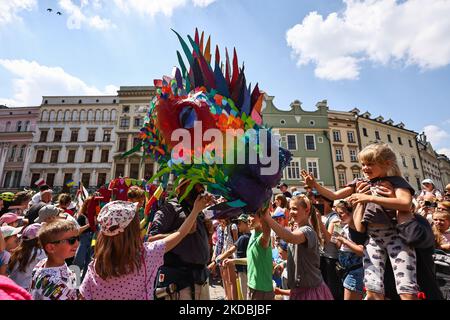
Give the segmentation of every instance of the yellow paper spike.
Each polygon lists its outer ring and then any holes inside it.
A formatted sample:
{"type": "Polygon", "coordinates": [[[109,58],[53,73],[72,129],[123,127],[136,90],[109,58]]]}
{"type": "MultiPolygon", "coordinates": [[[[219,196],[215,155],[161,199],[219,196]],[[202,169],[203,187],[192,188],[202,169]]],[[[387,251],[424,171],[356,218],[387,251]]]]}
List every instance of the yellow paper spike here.
{"type": "Polygon", "coordinates": [[[204,55],[206,61],[210,64],[211,62],[210,44],[210,37],[209,35],[207,42],[204,53],[203,55],[204,55]]]}
{"type": "Polygon", "coordinates": [[[158,201],[161,195],[162,195],[163,191],[162,185],[159,185],[157,189],[155,191],[153,196],[154,196],[158,201]]]}

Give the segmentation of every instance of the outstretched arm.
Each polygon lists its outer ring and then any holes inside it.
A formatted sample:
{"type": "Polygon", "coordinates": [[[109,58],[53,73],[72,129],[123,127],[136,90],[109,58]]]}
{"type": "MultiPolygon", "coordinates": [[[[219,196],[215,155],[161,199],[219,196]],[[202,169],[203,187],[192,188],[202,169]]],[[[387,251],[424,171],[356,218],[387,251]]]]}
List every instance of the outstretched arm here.
{"type": "Polygon", "coordinates": [[[270,216],[268,212],[267,212],[262,216],[263,222],[264,220],[273,231],[281,238],[287,242],[295,244],[299,244],[303,243],[307,240],[306,239],[305,235],[301,232],[296,231],[298,230],[298,229],[294,231],[293,232],[285,228],[279,224],[273,219],[270,216]]]}
{"type": "Polygon", "coordinates": [[[185,220],[179,229],[165,238],[164,237],[165,244],[166,242],[165,253],[171,250],[187,235],[194,225],[199,214],[203,209],[207,207],[208,204],[212,202],[212,196],[208,194],[203,196],[201,195],[198,196],[195,202],[192,210],[188,217],[185,220]]]}
{"type": "Polygon", "coordinates": [[[313,176],[304,170],[303,171],[302,169],[301,174],[304,180],[305,185],[307,185],[312,188],[315,188],[319,194],[320,194],[326,198],[332,200],[342,199],[347,197],[351,195],[354,191],[353,187],[348,186],[336,191],[332,191],[324,187],[318,183],[317,182],[313,176]]]}

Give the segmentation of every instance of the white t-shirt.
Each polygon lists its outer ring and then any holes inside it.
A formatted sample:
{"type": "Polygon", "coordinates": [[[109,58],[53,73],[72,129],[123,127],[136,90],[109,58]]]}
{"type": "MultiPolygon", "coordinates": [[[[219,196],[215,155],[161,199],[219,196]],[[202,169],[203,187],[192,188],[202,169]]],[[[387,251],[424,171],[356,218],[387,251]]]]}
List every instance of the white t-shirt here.
{"type": "Polygon", "coordinates": [[[81,297],[78,290],[76,288],[77,280],[76,275],[73,271],[69,269],[65,262],[63,266],[47,268],[44,267],[48,259],[42,259],[32,271],[32,280],[30,292],[34,300],[77,300],[81,297]]]}
{"type": "Polygon", "coordinates": [[[39,248],[35,248],[31,254],[30,259],[37,251],[35,259],[29,262],[26,267],[24,272],[18,270],[19,266],[19,262],[15,264],[13,270],[10,271],[9,278],[16,282],[20,286],[28,291],[30,289],[31,285],[32,276],[32,272],[37,263],[44,259],[48,258],[47,257],[44,250],[39,248]]]}
{"type": "Polygon", "coordinates": [[[32,205],[37,204],[39,204],[41,201],[41,193],[39,192],[34,195],[33,196],[31,200],[32,204],[32,205]]]}

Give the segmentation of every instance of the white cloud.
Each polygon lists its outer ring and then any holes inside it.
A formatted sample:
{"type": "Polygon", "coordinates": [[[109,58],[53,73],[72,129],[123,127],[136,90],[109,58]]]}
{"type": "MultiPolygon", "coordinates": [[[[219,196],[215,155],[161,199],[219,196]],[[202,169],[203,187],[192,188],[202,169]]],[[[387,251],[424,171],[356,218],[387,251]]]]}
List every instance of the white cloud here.
{"type": "MultiPolygon", "coordinates": [[[[83,14],[83,9],[89,6],[89,0],[82,0],[79,7],[70,0],[59,0],[59,5],[69,17],[68,16],[67,23],[67,27],[70,29],[81,29],[82,25],[88,26],[94,29],[103,30],[111,29],[117,27],[108,19],[104,19],[97,15],[91,16],[87,16],[84,12],[83,14]]],[[[93,8],[97,9],[101,9],[101,1],[97,0],[92,2],[93,8]]]]}
{"type": "Polygon", "coordinates": [[[192,0],[194,5],[197,6],[202,7],[206,7],[210,5],[211,4],[217,0],[192,0]]]}
{"type": "Polygon", "coordinates": [[[436,151],[438,152],[436,153],[440,154],[444,154],[448,157],[450,158],[450,148],[442,148],[436,151]]]}
{"type": "Polygon", "coordinates": [[[13,99],[9,98],[0,98],[0,104],[5,104],[9,106],[22,106],[39,105],[43,95],[94,95],[115,94],[119,87],[112,85],[107,85],[103,91],[94,86],[90,86],[78,78],[66,72],[60,67],[50,67],[41,65],[34,61],[20,60],[6,60],[0,59],[0,66],[4,68],[12,74],[15,78],[12,83],[14,95],[13,99]]]}
{"type": "Polygon", "coordinates": [[[160,13],[166,16],[170,17],[176,9],[180,8],[190,3],[198,7],[206,7],[217,0],[192,0],[192,2],[187,0],[114,0],[114,2],[119,9],[127,14],[131,11],[135,11],[140,14],[144,15],[148,15],[152,17],[160,13]]]}
{"type": "Polygon", "coordinates": [[[37,0],[0,0],[0,26],[10,23],[16,20],[22,20],[17,14],[21,11],[26,10],[30,11],[37,6],[37,0]]]}
{"type": "Polygon", "coordinates": [[[316,65],[315,73],[317,77],[330,80],[353,79],[358,79],[361,62],[368,61],[385,65],[401,63],[407,66],[415,65],[424,70],[438,68],[450,64],[450,0],[409,0],[400,2],[395,0],[343,0],[346,6],[341,13],[334,12],[325,17],[315,12],[309,13],[300,24],[295,25],[286,32],[286,41],[291,48],[299,66],[311,63],[316,65]]]}

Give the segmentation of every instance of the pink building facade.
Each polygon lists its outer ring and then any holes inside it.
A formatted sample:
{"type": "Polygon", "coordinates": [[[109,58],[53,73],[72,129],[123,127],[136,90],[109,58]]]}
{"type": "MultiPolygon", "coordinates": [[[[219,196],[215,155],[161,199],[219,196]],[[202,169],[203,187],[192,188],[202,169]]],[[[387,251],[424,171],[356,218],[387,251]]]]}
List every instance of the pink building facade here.
{"type": "Polygon", "coordinates": [[[39,115],[39,107],[27,107],[9,108],[4,106],[0,106],[0,190],[4,191],[9,190],[17,190],[28,186],[29,164],[31,161],[31,145],[36,127],[36,122],[39,115]]]}

